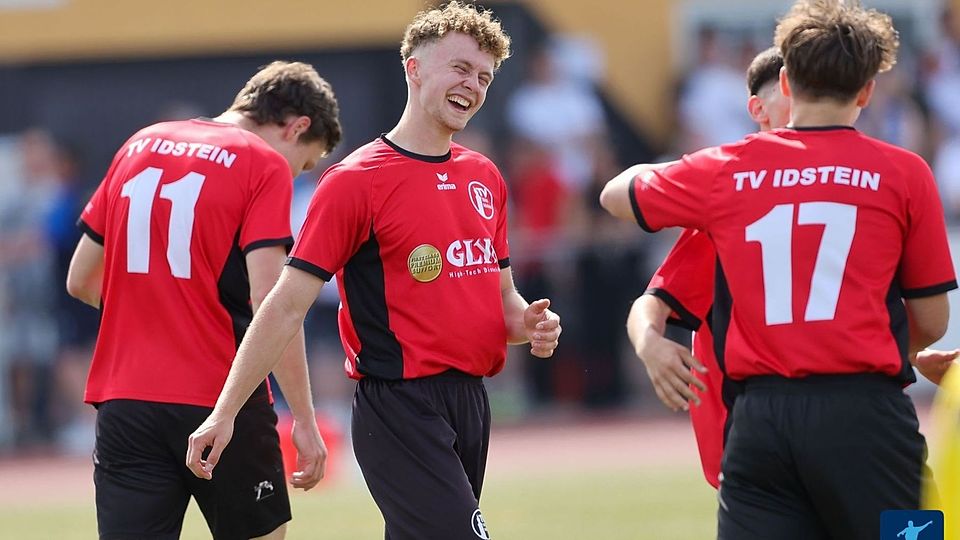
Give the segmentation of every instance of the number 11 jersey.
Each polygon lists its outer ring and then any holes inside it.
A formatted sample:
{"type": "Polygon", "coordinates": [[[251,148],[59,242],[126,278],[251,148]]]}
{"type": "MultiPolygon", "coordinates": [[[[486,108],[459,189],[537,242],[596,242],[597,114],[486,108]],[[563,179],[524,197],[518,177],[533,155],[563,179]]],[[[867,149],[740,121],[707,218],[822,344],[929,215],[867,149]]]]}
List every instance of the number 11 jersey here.
{"type": "Polygon", "coordinates": [[[727,375],[736,380],[755,375],[807,376],[813,374],[882,373],[911,381],[915,378],[906,356],[908,330],[903,300],[939,294],[958,287],[946,237],[943,211],[932,174],[926,163],[915,154],[841,126],[824,128],[782,129],[751,135],[737,143],[705,149],[633,180],[629,192],[638,223],[649,231],[672,225],[705,230],[716,247],[718,258],[712,328],[718,360],[727,375]]]}
{"type": "Polygon", "coordinates": [[[292,176],[287,161],[259,137],[234,125],[196,119],[152,125],[133,135],[118,151],[106,175],[81,215],[79,225],[89,237],[105,247],[101,324],[85,394],[85,402],[97,403],[112,399],[127,399],[206,406],[214,406],[236,351],[252,316],[245,254],[262,246],[292,246],[290,219],[292,176]]]}

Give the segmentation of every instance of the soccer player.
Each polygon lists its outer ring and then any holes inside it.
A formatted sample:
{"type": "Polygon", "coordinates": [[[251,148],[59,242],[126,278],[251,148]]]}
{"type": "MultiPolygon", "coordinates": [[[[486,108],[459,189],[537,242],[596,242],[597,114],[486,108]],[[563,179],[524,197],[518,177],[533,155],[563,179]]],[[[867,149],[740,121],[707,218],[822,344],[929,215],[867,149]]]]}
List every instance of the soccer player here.
{"type": "MultiPolygon", "coordinates": [[[[78,225],[85,233],[75,251],[67,281],[68,293],[101,310],[102,320],[84,398],[98,409],[94,461],[98,526],[101,539],[178,538],[191,494],[196,500],[215,538],[282,538],[291,516],[270,389],[263,373],[251,397],[238,405],[236,431],[239,442],[221,457],[221,472],[213,483],[198,480],[182,465],[188,436],[210,412],[225,381],[236,350],[254,313],[278,278],[292,240],[289,220],[293,176],[312,167],[341,140],[338,106],[331,87],[308,64],[275,61],[247,81],[228,110],[216,118],[160,123],[138,131],[119,149],[105,177],[82,214],[78,225]]],[[[323,475],[327,451],[316,424],[308,380],[301,331],[274,371],[295,419],[291,435],[298,451],[298,470],[291,475],[292,486],[310,490],[323,475]]]]}
{"type": "MultiPolygon", "coordinates": [[[[635,301],[628,318],[627,331],[638,357],[642,359],[657,395],[666,406],[674,410],[689,409],[705,477],[712,486],[718,487],[724,432],[728,409],[723,390],[724,378],[714,359],[708,314],[713,300],[713,276],[716,254],[710,241],[705,234],[694,229],[685,229],[652,278],[645,293],[635,301]],[[666,323],[695,331],[692,351],[664,337],[666,323]],[[697,405],[691,409],[687,402],[692,402],[697,405]]],[[[783,127],[789,121],[789,101],[779,90],[779,73],[784,63],[778,48],[772,47],[756,55],[747,70],[748,112],[762,131],[783,127]]],[[[728,388],[726,398],[732,404],[732,389],[728,388]]]]}
{"type": "Polygon", "coordinates": [[[506,344],[529,343],[534,356],[551,357],[562,329],[546,298],[529,304],[516,292],[508,260],[506,186],[496,167],[486,157],[451,141],[483,104],[497,68],[509,54],[509,39],[491,13],[456,1],[419,13],[407,28],[400,50],[409,96],[398,125],[327,170],[321,178],[300,236],[277,285],[257,314],[237,354],[226,385],[211,416],[192,434],[186,463],[197,476],[209,478],[231,436],[232,420],[248,395],[276,361],[325,282],[336,274],[342,306],[339,319],[347,374],[358,380],[353,404],[352,435],[355,453],[370,491],[385,519],[386,538],[393,540],[447,540],[489,538],[479,505],[489,443],[490,411],[482,377],[495,375],[504,365],[506,344]],[[205,460],[201,452],[212,446],[205,460]]]}
{"type": "Polygon", "coordinates": [[[915,378],[908,358],[944,334],[949,310],[945,293],[957,286],[947,243],[942,209],[930,168],[915,154],[860,134],[851,126],[872,95],[875,74],[893,67],[899,40],[888,15],[832,0],[799,1],[778,24],[775,40],[785,57],[780,90],[792,100],[790,128],[751,135],[736,143],[702,150],[671,164],[634,166],[607,183],[600,201],[614,216],[635,220],[648,231],[676,225],[704,230],[717,250],[715,293],[712,314],[717,363],[726,375],[744,386],[733,407],[731,427],[723,457],[718,532],[721,539],[877,538],[882,509],[918,509],[925,442],[912,403],[901,388],[915,378]]]}

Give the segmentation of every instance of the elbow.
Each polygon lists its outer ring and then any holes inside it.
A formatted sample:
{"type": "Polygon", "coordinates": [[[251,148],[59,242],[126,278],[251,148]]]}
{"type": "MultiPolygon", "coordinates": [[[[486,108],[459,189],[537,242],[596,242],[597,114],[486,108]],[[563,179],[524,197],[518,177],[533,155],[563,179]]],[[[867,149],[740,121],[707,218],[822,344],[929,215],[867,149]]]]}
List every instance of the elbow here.
{"type": "Polygon", "coordinates": [[[928,321],[923,324],[916,327],[913,341],[922,349],[928,347],[941,339],[946,333],[948,324],[948,320],[945,318],[941,320],[928,321]]]}
{"type": "Polygon", "coordinates": [[[79,300],[84,300],[87,295],[81,281],[76,278],[75,273],[68,273],[66,284],[66,289],[68,294],[72,297],[79,300]]]}
{"type": "Polygon", "coordinates": [[[614,193],[614,189],[612,187],[613,182],[611,181],[606,184],[600,194],[600,206],[609,213],[613,214],[616,206],[615,201],[616,197],[614,193]]]}

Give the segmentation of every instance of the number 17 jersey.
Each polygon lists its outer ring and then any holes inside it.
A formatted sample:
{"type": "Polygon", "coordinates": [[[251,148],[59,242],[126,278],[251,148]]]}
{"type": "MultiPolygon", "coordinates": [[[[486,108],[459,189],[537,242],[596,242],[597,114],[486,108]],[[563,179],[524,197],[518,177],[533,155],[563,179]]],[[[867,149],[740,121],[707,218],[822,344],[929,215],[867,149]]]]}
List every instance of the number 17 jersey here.
{"type": "Polygon", "coordinates": [[[85,393],[85,402],[97,403],[112,399],[129,399],[213,407],[225,381],[231,362],[252,316],[245,254],[260,247],[293,245],[290,224],[292,176],[286,160],[259,137],[234,125],[202,120],[159,123],[134,134],[119,150],[102,182],[81,215],[79,225],[89,237],[105,247],[101,324],[85,393]]]}
{"type": "Polygon", "coordinates": [[[632,181],[630,195],[639,224],[650,231],[673,225],[705,230],[716,247],[718,258],[712,328],[718,361],[732,379],[761,375],[802,377],[813,374],[884,373],[911,381],[915,378],[906,357],[908,332],[903,300],[940,294],[958,287],[947,242],[942,208],[930,169],[919,156],[846,127],[783,129],[752,135],[736,143],[702,150],[632,181]]]}

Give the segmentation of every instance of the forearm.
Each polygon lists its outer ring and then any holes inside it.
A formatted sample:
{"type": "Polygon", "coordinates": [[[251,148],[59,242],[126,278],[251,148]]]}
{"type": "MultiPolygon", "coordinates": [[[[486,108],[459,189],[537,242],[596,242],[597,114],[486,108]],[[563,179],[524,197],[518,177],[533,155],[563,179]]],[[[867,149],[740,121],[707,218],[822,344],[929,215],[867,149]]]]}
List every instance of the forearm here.
{"type": "Polygon", "coordinates": [[[302,327],[303,317],[296,310],[285,306],[271,294],[258,310],[241,344],[215,407],[212,415],[234,417],[254,390],[274,368],[280,359],[281,354],[302,327]]]}
{"type": "Polygon", "coordinates": [[[290,408],[295,421],[305,423],[315,422],[315,414],[305,353],[304,335],[301,327],[288,345],[280,361],[272,371],[290,408]]]}
{"type": "Polygon", "coordinates": [[[643,354],[651,344],[665,338],[666,323],[671,311],[670,307],[656,297],[649,295],[642,295],[634,303],[628,316],[627,325],[627,333],[637,355],[642,359],[645,355],[643,354]]]}
{"type": "Polygon", "coordinates": [[[507,333],[507,344],[512,345],[516,345],[528,343],[529,339],[524,326],[524,312],[529,305],[516,289],[511,288],[502,292],[503,302],[504,317],[507,333]]]}

